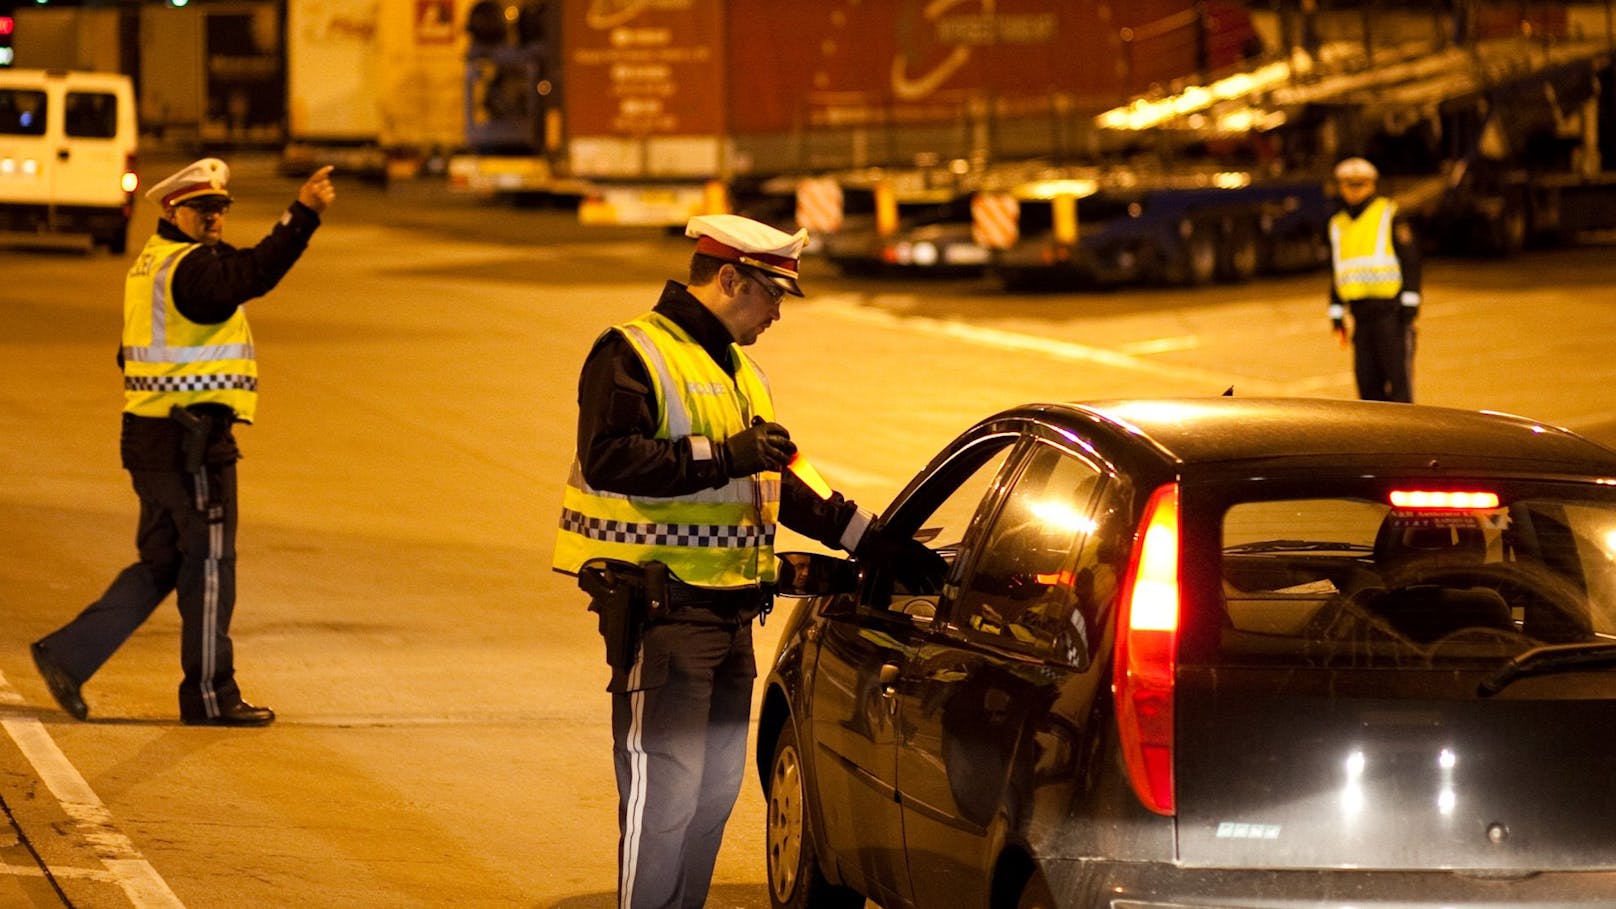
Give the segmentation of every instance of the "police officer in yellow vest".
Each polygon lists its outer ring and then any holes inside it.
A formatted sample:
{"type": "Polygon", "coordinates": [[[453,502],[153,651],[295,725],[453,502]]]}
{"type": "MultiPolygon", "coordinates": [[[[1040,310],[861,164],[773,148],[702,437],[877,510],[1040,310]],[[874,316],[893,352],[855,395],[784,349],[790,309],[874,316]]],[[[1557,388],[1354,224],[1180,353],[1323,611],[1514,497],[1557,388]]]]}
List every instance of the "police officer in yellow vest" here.
{"type": "Polygon", "coordinates": [[[35,663],[60,707],[81,721],[89,713],[80,688],[173,591],[182,622],[179,712],[184,724],[260,727],[273,721],[274,711],[245,702],[235,680],[230,624],[235,600],[236,462],[239,456],[231,425],[254,420],[258,385],[254,343],[242,304],[271,291],[302,254],[335,194],[328,166],[311,175],[268,236],[251,248],[239,249],[223,242],[223,227],[231,202],[228,165],[215,157],[194,162],[154,186],[145,196],[162,209],[157,231],[138,254],[126,277],[120,365],[125,377],[120,451],[141,506],[136,540],[139,559],[119,574],[102,596],[66,625],[31,645],[35,663]]]}
{"type": "Polygon", "coordinates": [[[888,561],[912,589],[925,589],[941,580],[938,557],[914,540],[886,541],[868,513],[834,491],[823,498],[786,467],[796,446],[777,418],[766,377],[745,351],[780,315],[784,295],[802,296],[797,263],[807,231],[791,235],[743,216],[717,215],[692,218],[686,233],[697,240],[686,285],[669,280],[652,311],[600,335],[580,372],[577,453],[566,488],[553,567],[579,578],[595,598],[612,668],[614,753],[619,796],[619,906],[625,909],[703,906],[723,831],[741,783],[754,677],[751,622],[768,608],[776,567],[772,546],[777,522],[825,544],[888,561]],[[608,617],[626,589],[641,610],[624,636],[608,617]]]}
{"type": "Polygon", "coordinates": [[[1345,312],[1351,311],[1356,380],[1361,399],[1412,402],[1412,366],[1415,344],[1414,324],[1421,302],[1419,252],[1410,227],[1398,218],[1396,202],[1376,194],[1378,170],[1365,158],[1355,157],[1342,160],[1333,171],[1342,205],[1329,221],[1333,276],[1329,313],[1334,334],[1344,347],[1348,340],[1345,312]]]}

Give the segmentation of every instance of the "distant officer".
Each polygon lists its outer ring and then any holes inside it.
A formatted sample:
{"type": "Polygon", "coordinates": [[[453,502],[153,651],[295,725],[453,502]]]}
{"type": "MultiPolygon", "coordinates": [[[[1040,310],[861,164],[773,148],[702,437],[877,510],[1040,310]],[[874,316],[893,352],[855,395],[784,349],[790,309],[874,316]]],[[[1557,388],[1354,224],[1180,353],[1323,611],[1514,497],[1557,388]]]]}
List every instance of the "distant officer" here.
{"type": "Polygon", "coordinates": [[[779,317],[785,294],[800,296],[798,259],[807,231],[790,234],[737,215],[692,218],[686,233],[697,240],[686,285],[669,280],[653,310],[598,337],[581,371],[576,456],[566,489],[553,567],[578,576],[599,615],[612,673],[614,755],[619,796],[619,906],[625,909],[703,906],[724,828],[742,782],[755,664],[750,625],[769,605],[777,568],[772,546],[777,521],[824,544],[885,560],[912,590],[941,582],[940,558],[914,540],[885,541],[868,513],[835,492],[823,498],[786,467],[797,447],[777,419],[767,380],[744,350],[779,317]]]}
{"type": "Polygon", "coordinates": [[[1333,273],[1329,313],[1333,331],[1342,347],[1349,339],[1344,315],[1350,306],[1356,379],[1361,399],[1412,402],[1412,364],[1415,346],[1414,324],[1421,303],[1419,254],[1411,228],[1397,217],[1397,203],[1376,193],[1378,170],[1365,158],[1355,157],[1341,161],[1333,172],[1343,207],[1328,221],[1333,273]]]}
{"type": "Polygon", "coordinates": [[[231,202],[228,165],[215,157],[194,162],[154,186],[145,196],[160,207],[162,220],[126,275],[120,366],[125,378],[120,452],[141,505],[136,541],[139,560],[120,573],[101,597],[63,627],[31,645],[35,663],[59,706],[79,720],[88,716],[80,688],[173,591],[182,620],[179,714],[185,724],[259,727],[274,721],[274,711],[245,702],[235,680],[230,624],[235,600],[236,463],[239,454],[231,425],[254,420],[258,387],[255,347],[242,304],[271,290],[301,256],[335,192],[326,166],[309,178],[267,237],[251,248],[239,249],[223,242],[223,227],[231,202]]]}

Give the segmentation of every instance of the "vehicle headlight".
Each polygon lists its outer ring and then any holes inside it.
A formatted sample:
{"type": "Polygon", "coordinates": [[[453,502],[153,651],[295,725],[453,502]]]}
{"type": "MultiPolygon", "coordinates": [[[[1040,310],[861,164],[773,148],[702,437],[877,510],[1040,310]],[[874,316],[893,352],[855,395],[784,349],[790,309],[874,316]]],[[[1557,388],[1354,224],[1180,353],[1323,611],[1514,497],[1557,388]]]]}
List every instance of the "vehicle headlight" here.
{"type": "Polygon", "coordinates": [[[939,256],[937,248],[932,242],[921,241],[913,244],[911,253],[913,264],[921,266],[932,266],[937,263],[939,256]]]}

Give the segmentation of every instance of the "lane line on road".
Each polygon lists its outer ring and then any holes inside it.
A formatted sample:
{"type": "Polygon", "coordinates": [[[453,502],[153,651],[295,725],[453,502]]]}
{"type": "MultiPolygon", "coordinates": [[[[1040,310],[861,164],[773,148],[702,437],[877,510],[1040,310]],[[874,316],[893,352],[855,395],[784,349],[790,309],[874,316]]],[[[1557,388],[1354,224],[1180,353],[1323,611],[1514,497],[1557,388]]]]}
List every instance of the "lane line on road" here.
{"type": "MultiPolygon", "coordinates": [[[[75,825],[78,835],[96,851],[112,882],[118,886],[137,909],[184,909],[183,904],[126,835],[117,829],[109,811],[37,719],[6,717],[0,723],[75,825]]],[[[0,706],[26,706],[26,702],[0,672],[0,706]]],[[[61,878],[93,876],[78,868],[47,866],[43,871],[61,878]]]]}
{"type": "Polygon", "coordinates": [[[1161,363],[1126,353],[1072,342],[924,316],[893,313],[860,305],[856,295],[840,294],[815,299],[811,305],[851,320],[949,337],[1006,350],[1038,352],[1061,360],[1093,363],[1111,368],[1184,381],[1201,387],[1221,389],[1230,385],[1245,389],[1248,395],[1267,396],[1285,395],[1289,384],[1209,370],[1161,363]]]}

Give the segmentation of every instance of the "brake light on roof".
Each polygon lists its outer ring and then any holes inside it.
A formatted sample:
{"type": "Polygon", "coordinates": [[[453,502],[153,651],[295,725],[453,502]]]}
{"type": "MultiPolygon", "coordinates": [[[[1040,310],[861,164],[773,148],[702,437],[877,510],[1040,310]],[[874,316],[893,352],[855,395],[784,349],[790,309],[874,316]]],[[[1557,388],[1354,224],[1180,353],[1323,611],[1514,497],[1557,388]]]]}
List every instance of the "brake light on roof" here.
{"type": "Polygon", "coordinates": [[[1113,688],[1121,743],[1130,783],[1143,804],[1156,814],[1171,815],[1176,811],[1173,777],[1174,696],[1180,599],[1179,572],[1179,501],[1177,484],[1168,484],[1155,491],[1146,506],[1141,532],[1137,538],[1123,585],[1113,671],[1113,688]]]}
{"type": "Polygon", "coordinates": [[[1389,496],[1390,505],[1400,508],[1470,510],[1491,510],[1499,507],[1499,497],[1495,492],[1482,491],[1392,490],[1389,496]]]}

